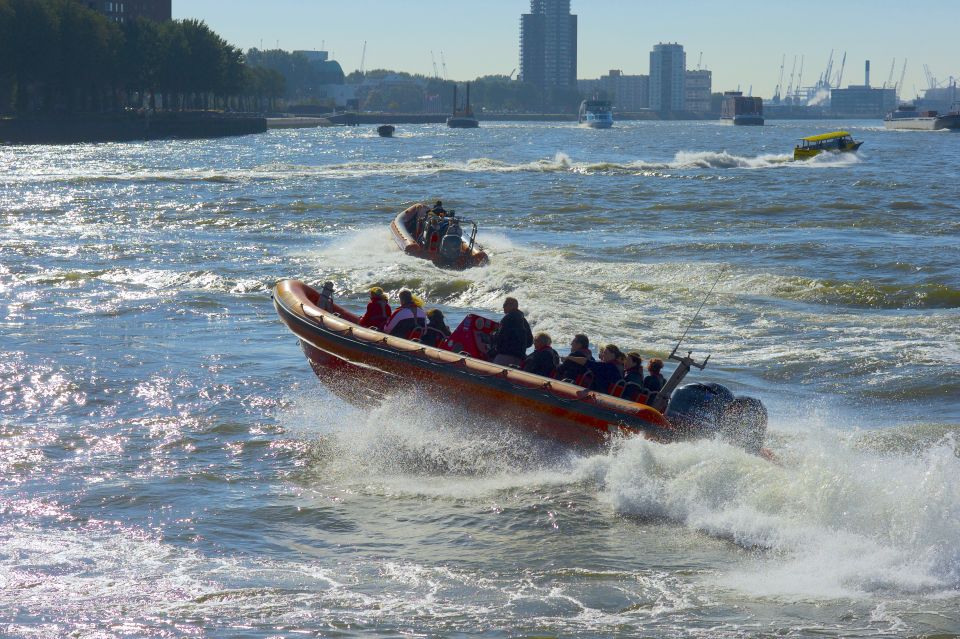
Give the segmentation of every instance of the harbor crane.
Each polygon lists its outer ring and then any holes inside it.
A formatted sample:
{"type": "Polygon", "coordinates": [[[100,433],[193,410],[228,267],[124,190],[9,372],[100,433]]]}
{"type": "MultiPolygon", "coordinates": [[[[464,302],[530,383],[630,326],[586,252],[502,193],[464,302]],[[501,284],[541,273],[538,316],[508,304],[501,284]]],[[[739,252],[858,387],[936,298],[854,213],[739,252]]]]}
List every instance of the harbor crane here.
{"type": "Polygon", "coordinates": [[[802,86],[802,81],[805,59],[805,54],[801,54],[801,60],[799,74],[797,80],[797,93],[799,94],[800,89],[802,86]]]}
{"type": "Polygon", "coordinates": [[[367,45],[367,41],[364,41],[363,43],[361,59],[359,69],[361,75],[365,74],[365,57],[367,45]]]}
{"type": "Polygon", "coordinates": [[[696,70],[701,70],[702,59],[703,57],[703,53],[704,52],[700,51],[697,65],[696,70]]]}
{"type": "Polygon", "coordinates": [[[438,69],[433,50],[430,51],[433,71],[433,77],[439,80],[439,73],[438,69]]]}
{"type": "Polygon", "coordinates": [[[889,72],[887,81],[884,83],[883,88],[894,88],[893,81],[893,77],[895,69],[895,64],[896,60],[894,56],[891,65],[889,72]]]}
{"type": "Polygon", "coordinates": [[[448,80],[447,67],[445,60],[444,50],[441,50],[440,54],[441,60],[441,65],[443,72],[443,78],[445,81],[448,80]]]}
{"type": "Polygon", "coordinates": [[[900,78],[895,88],[897,97],[899,99],[902,89],[905,77],[906,68],[907,64],[907,58],[905,58],[903,62],[900,78]]]}
{"type": "MultiPolygon", "coordinates": [[[[792,98],[794,90],[794,80],[797,60],[797,56],[795,54],[793,62],[793,67],[791,71],[790,78],[790,82],[787,91],[787,95],[792,98]]],[[[798,87],[799,89],[799,82],[798,87]]]]}
{"type": "Polygon", "coordinates": [[[781,98],[781,94],[783,78],[784,74],[785,62],[785,54],[783,54],[782,59],[779,78],[774,97],[774,102],[780,103],[781,98]]]}
{"type": "Polygon", "coordinates": [[[847,55],[846,50],[843,55],[840,70],[837,77],[835,87],[839,89],[842,85],[842,80],[844,72],[846,59],[847,55]]]}

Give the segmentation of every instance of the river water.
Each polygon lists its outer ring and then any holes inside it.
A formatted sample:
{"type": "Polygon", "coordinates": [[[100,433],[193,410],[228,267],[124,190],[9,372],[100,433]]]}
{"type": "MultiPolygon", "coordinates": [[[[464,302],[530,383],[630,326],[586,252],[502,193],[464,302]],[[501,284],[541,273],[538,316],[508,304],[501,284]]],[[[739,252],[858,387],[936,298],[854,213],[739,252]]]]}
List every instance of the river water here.
{"type": "Polygon", "coordinates": [[[764,128],[726,127],[710,122],[621,122],[606,132],[555,123],[486,123],[477,131],[452,131],[439,126],[399,126],[396,139],[379,139],[371,127],[298,130],[223,140],[0,148],[0,635],[14,637],[560,636],[564,637],[960,636],[960,188],[956,180],[960,134],[885,131],[874,122],[772,122],[764,128]],[[285,277],[336,282],[339,301],[361,307],[367,287],[411,288],[455,323],[468,311],[497,316],[504,295],[516,296],[533,326],[565,345],[576,331],[651,356],[666,356],[712,286],[717,285],[683,343],[709,366],[690,380],[717,381],[763,400],[771,413],[769,443],[780,459],[775,465],[715,441],[665,445],[630,439],[593,452],[576,452],[450,405],[384,390],[382,403],[347,405],[321,385],[271,306],[271,285],[285,277]],[[454,274],[402,255],[391,241],[387,224],[413,201],[437,199],[478,223],[490,266],[454,274]],[[793,163],[789,154],[796,138],[842,126],[865,142],[860,154],[793,163]]]}

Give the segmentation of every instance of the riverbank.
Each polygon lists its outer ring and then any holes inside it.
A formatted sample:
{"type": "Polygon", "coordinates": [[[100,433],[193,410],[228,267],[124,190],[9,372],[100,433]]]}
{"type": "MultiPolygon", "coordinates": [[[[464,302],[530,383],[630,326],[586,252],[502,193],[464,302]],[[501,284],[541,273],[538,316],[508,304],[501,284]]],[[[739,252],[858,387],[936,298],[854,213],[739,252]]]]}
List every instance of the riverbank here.
{"type": "Polygon", "coordinates": [[[185,112],[181,113],[130,113],[78,116],[0,119],[0,144],[65,144],[91,142],[121,142],[173,138],[214,138],[261,133],[267,130],[267,118],[253,116],[203,112],[185,112]]]}

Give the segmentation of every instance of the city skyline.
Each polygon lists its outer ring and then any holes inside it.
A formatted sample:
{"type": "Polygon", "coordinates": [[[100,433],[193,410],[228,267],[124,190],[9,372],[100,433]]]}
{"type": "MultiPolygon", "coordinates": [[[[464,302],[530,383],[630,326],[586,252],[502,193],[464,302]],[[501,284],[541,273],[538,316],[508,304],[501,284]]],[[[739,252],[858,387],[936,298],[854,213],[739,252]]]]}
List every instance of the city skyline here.
{"type": "MultiPolygon", "coordinates": [[[[930,20],[889,0],[852,0],[842,3],[813,0],[801,6],[771,5],[754,0],[741,1],[734,12],[729,6],[698,0],[681,0],[652,9],[648,4],[610,0],[571,0],[571,11],[579,16],[577,79],[597,78],[616,68],[627,74],[649,73],[649,53],[656,43],[677,42],[685,47],[688,69],[712,69],[714,91],[738,89],[767,97],[772,96],[779,80],[781,60],[786,56],[783,85],[788,85],[794,56],[804,56],[803,85],[813,84],[825,68],[832,48],[836,76],[845,51],[847,57],[842,86],[862,84],[864,60],[872,60],[874,86],[881,86],[891,77],[898,82],[904,57],[908,60],[902,96],[908,99],[927,88],[924,64],[944,84],[950,75],[960,76],[960,58],[950,50],[953,41],[952,22],[930,20]],[[889,74],[894,56],[897,64],[889,74]]],[[[470,15],[469,29],[463,25],[463,16],[438,0],[418,0],[398,13],[390,0],[355,0],[345,12],[342,4],[324,1],[276,0],[269,4],[252,0],[173,0],[173,18],[200,18],[231,43],[241,48],[326,49],[349,73],[359,68],[366,40],[365,69],[384,68],[432,76],[434,60],[441,76],[445,60],[447,77],[463,81],[486,75],[519,75],[520,16],[529,11],[529,0],[489,0],[483,10],[470,15]]]]}

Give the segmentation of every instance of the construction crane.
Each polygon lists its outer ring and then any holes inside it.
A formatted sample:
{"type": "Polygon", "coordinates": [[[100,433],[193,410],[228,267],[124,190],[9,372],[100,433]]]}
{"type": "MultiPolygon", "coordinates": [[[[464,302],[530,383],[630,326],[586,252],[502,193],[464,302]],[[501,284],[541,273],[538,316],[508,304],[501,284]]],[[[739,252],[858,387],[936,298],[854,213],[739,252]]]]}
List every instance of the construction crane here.
{"type": "Polygon", "coordinates": [[[367,43],[365,40],[363,43],[361,59],[359,69],[360,74],[363,75],[365,72],[365,58],[367,43]]]}
{"type": "Polygon", "coordinates": [[[514,68],[510,73],[508,76],[508,80],[512,80],[514,75],[516,72],[516,68],[514,68]]]}
{"type": "Polygon", "coordinates": [[[906,68],[907,64],[907,59],[905,58],[903,62],[900,78],[898,83],[895,88],[898,99],[901,93],[905,77],[906,68]]]}
{"type": "Polygon", "coordinates": [[[702,50],[699,54],[699,56],[698,61],[696,69],[701,71],[701,67],[703,54],[702,50]]]}
{"type": "Polygon", "coordinates": [[[430,51],[433,71],[433,77],[439,79],[439,73],[434,54],[433,50],[430,51]]]}
{"type": "Polygon", "coordinates": [[[441,50],[440,54],[441,60],[441,65],[443,72],[443,79],[448,81],[447,66],[445,60],[444,50],[441,50]]]}
{"type": "Polygon", "coordinates": [[[893,77],[895,69],[895,64],[896,60],[894,56],[891,65],[889,72],[887,81],[884,83],[883,88],[893,88],[893,77]]]}
{"type": "Polygon", "coordinates": [[[781,99],[781,94],[783,78],[784,74],[785,62],[785,54],[783,54],[782,59],[779,78],[774,97],[774,101],[779,103],[781,99]]]}
{"type": "Polygon", "coordinates": [[[842,80],[844,72],[845,67],[845,63],[847,55],[846,50],[843,55],[840,70],[836,82],[836,88],[840,88],[842,85],[842,80]]]}

